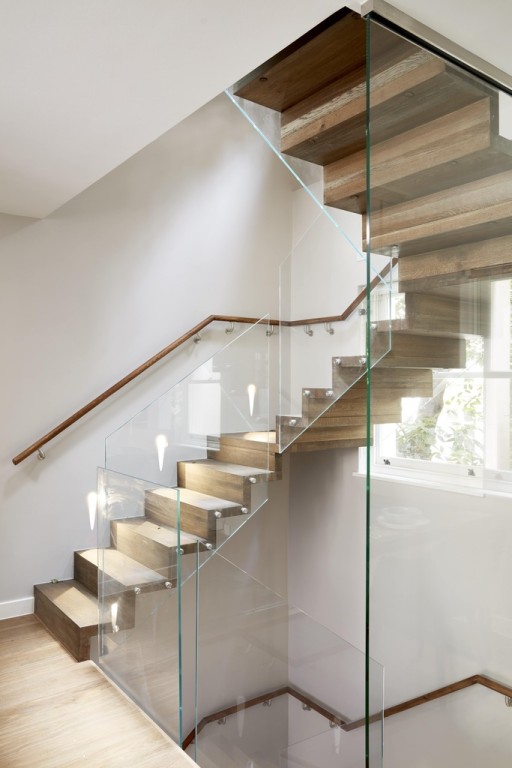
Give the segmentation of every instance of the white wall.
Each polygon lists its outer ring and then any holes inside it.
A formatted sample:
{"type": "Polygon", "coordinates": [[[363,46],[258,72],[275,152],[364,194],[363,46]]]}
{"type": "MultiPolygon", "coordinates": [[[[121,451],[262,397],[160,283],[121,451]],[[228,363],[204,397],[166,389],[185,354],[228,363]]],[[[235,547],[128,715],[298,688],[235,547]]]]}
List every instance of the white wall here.
{"type": "Polygon", "coordinates": [[[353,478],[351,474],[357,470],[357,449],[338,449],[329,451],[293,454],[291,462],[290,483],[289,590],[290,602],[356,647],[364,650],[365,562],[365,496],[361,481],[353,478]]]}
{"type": "MultiPolygon", "coordinates": [[[[33,583],[71,577],[72,550],[95,545],[95,535],[89,528],[84,497],[96,484],[96,466],[102,465],[104,437],[200,361],[227,338],[221,330],[211,344],[188,345],[169,365],[120,396],[49,446],[44,463],[32,458],[15,468],[10,458],[136,366],[212,312],[257,316],[277,313],[278,265],[290,250],[290,176],[226,98],[222,95],[42,222],[3,220],[1,246],[0,327],[3,368],[0,389],[1,454],[0,458],[2,553],[0,560],[0,603],[30,597],[33,583]]],[[[4,615],[27,605],[4,607],[4,615]]]]}
{"type": "Polygon", "coordinates": [[[485,674],[511,685],[510,657],[512,652],[512,602],[510,598],[510,581],[512,573],[512,520],[510,516],[510,500],[504,497],[476,496],[374,480],[372,484],[371,653],[386,666],[386,704],[391,705],[475,674],[485,674]],[[397,522],[397,510],[402,520],[397,522]]]}

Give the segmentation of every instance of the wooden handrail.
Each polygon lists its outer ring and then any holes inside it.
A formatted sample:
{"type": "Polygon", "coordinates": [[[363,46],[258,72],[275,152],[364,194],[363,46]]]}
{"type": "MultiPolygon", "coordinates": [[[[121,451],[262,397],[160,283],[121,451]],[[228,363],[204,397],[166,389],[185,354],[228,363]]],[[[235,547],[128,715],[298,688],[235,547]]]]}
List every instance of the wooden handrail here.
{"type": "MultiPolygon", "coordinates": [[[[197,727],[188,734],[181,747],[185,750],[195,739],[196,735],[200,733],[206,725],[236,713],[241,710],[254,706],[282,695],[289,694],[345,731],[350,731],[360,728],[367,722],[366,717],[351,721],[345,717],[334,713],[317,700],[290,686],[285,686],[224,709],[206,716],[198,723],[197,727]]],[[[478,684],[503,695],[512,698],[512,687],[483,675],[476,674],[388,708],[382,712],[369,717],[368,723],[378,722],[382,716],[389,717],[472,686],[478,684]]]]}
{"type": "MultiPolygon", "coordinates": [[[[244,317],[219,315],[210,315],[184,334],[135,369],[73,414],[14,457],[12,461],[15,466],[40,449],[48,442],[60,434],[107,399],[179,347],[213,322],[218,321],[254,324],[260,322],[260,319],[244,317]]],[[[265,320],[266,324],[279,325],[279,320],[265,320]]]]}
{"type": "MultiPolygon", "coordinates": [[[[191,329],[135,369],[44,435],[14,457],[12,463],[17,465],[36,452],[41,452],[41,448],[110,397],[194,336],[210,324],[216,321],[247,324],[256,324],[262,319],[237,316],[223,315],[210,315],[191,329]]],[[[364,288],[348,306],[341,315],[303,320],[285,321],[270,319],[265,319],[265,323],[275,326],[295,326],[337,322],[347,320],[357,307],[367,296],[368,288],[364,288]]],[[[398,259],[394,257],[386,266],[371,282],[369,287],[370,291],[384,278],[397,263],[398,259]]]]}

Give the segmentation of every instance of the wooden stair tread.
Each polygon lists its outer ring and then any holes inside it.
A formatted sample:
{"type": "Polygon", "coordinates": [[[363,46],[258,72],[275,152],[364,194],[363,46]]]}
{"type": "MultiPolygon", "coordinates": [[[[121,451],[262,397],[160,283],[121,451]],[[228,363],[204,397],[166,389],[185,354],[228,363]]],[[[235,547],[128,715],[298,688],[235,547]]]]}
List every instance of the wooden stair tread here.
{"type": "MultiPolygon", "coordinates": [[[[130,518],[116,521],[117,526],[121,526],[135,534],[158,544],[168,549],[175,549],[178,545],[178,532],[166,526],[157,524],[145,518],[130,518]]],[[[181,531],[180,536],[180,544],[181,548],[191,548],[195,549],[198,543],[203,543],[200,538],[189,533],[181,531]]]]}
{"type": "MultiPolygon", "coordinates": [[[[372,96],[372,141],[381,143],[392,138],[396,132],[396,113],[400,112],[400,131],[408,131],[458,108],[462,108],[481,98],[484,92],[469,81],[460,79],[440,59],[425,51],[411,48],[405,56],[399,57],[383,71],[373,72],[371,80],[372,96]]],[[[358,76],[352,75],[352,82],[339,81],[336,87],[332,85],[304,102],[294,106],[282,114],[281,152],[321,165],[328,165],[342,158],[365,149],[366,87],[365,71],[363,67],[358,76]]]]}
{"type": "Polygon", "coordinates": [[[208,458],[229,463],[248,465],[281,473],[280,457],[276,453],[276,434],[274,430],[268,431],[233,433],[224,433],[219,436],[211,436],[207,437],[208,458]]]}
{"type": "Polygon", "coordinates": [[[172,489],[170,488],[158,488],[146,492],[146,496],[158,496],[164,499],[176,501],[179,492],[180,505],[185,504],[206,510],[227,510],[231,509],[236,510],[237,508],[231,501],[189,489],[185,488],[172,489]]]}
{"type": "Polygon", "coordinates": [[[498,237],[485,241],[473,242],[439,250],[430,250],[417,255],[410,255],[399,260],[399,291],[431,291],[444,286],[457,285],[471,281],[494,277],[498,278],[512,276],[512,235],[498,237]]]}
{"type": "Polygon", "coordinates": [[[380,210],[371,214],[371,249],[376,252],[390,252],[391,247],[398,246],[401,257],[448,248],[458,245],[496,238],[510,233],[512,226],[512,170],[501,173],[380,210]]]}
{"type": "Polygon", "coordinates": [[[305,99],[334,80],[356,68],[365,66],[365,24],[359,15],[344,9],[310,31],[307,35],[293,43],[245,78],[237,87],[235,92],[237,96],[280,112],[305,99]],[[342,43],[347,39],[351,41],[350,48],[342,43]]]}
{"type": "Polygon", "coordinates": [[[36,585],[34,589],[54,605],[56,609],[62,613],[78,628],[83,632],[87,632],[94,636],[97,632],[99,619],[97,599],[84,587],[78,582],[74,580],[53,582],[36,585]]]}
{"type": "Polygon", "coordinates": [[[387,331],[390,326],[392,333],[415,333],[420,335],[450,336],[455,337],[463,335],[478,335],[487,336],[489,329],[489,299],[488,292],[482,290],[474,292],[471,299],[456,295],[435,295],[424,293],[406,292],[403,297],[404,305],[404,318],[380,321],[375,324],[378,331],[387,331]]]}
{"type": "Polygon", "coordinates": [[[103,550],[93,549],[83,550],[76,553],[79,557],[84,559],[97,568],[99,562],[102,570],[106,578],[115,581],[123,588],[132,588],[136,586],[162,584],[163,580],[161,575],[125,554],[116,549],[108,548],[103,550]]]}
{"type": "Polygon", "coordinates": [[[243,478],[255,477],[257,481],[262,481],[269,480],[273,473],[263,469],[256,467],[249,466],[217,461],[210,459],[200,459],[184,462],[180,462],[180,464],[192,465],[216,472],[233,475],[243,478]]]}
{"type": "MultiPolygon", "coordinates": [[[[425,196],[512,168],[512,143],[497,134],[497,105],[488,95],[480,100],[395,136],[379,144],[372,144],[370,182],[372,210],[425,196]]],[[[329,205],[359,213],[366,212],[366,151],[362,150],[326,166],[324,172],[324,202],[329,205]]]]}

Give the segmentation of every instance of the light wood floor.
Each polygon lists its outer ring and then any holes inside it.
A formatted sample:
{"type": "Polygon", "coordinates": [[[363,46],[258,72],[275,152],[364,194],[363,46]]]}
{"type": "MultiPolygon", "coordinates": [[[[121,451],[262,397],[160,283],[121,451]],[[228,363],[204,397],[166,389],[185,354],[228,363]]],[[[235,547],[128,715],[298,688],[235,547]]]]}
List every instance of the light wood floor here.
{"type": "Polygon", "coordinates": [[[107,680],[91,662],[76,663],[45,630],[33,615],[0,621],[0,768],[74,768],[78,766],[92,768],[188,768],[196,765],[122,694],[107,680]]]}

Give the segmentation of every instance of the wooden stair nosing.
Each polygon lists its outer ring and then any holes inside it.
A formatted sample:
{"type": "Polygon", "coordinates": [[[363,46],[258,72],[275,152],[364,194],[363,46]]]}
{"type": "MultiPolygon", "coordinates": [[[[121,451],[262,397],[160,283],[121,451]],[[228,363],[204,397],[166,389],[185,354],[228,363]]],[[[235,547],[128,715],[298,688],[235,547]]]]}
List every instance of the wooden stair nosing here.
{"type": "Polygon", "coordinates": [[[89,645],[90,638],[97,634],[99,622],[98,602],[96,598],[77,582],[72,580],[53,583],[41,584],[34,586],[34,613],[46,627],[59,641],[77,661],[83,661],[89,659],[90,652],[89,645]]]}

